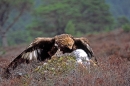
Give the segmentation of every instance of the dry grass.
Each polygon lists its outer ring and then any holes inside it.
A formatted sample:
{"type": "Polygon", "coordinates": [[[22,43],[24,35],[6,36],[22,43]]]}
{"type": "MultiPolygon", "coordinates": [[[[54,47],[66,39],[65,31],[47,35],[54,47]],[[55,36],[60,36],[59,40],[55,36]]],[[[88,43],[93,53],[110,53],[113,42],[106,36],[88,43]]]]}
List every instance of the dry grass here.
{"type": "MultiPolygon", "coordinates": [[[[86,69],[84,68],[80,65],[75,65],[75,60],[74,58],[69,56],[58,58],[55,57],[50,60],[43,62],[39,63],[35,61],[28,65],[27,64],[23,64],[19,66],[16,70],[12,71],[13,77],[10,79],[2,79],[0,76],[0,86],[129,86],[130,84],[130,37],[130,33],[126,33],[121,30],[117,31],[114,31],[106,34],[94,35],[90,35],[86,37],[90,40],[90,42],[92,47],[94,51],[98,61],[99,65],[99,67],[91,65],[90,72],[86,69]],[[22,76],[17,74],[22,72],[22,76]]],[[[12,55],[13,55],[10,50],[10,53],[6,52],[6,54],[1,56],[0,61],[0,72],[2,75],[3,69],[7,65],[12,60],[8,59],[12,55]]],[[[13,48],[12,52],[17,51],[18,48],[19,50],[19,47],[14,47],[16,48],[13,48]]],[[[14,55],[19,53],[20,51],[14,54],[14,55]]],[[[8,50],[8,49],[9,48],[5,49],[8,50]]]]}

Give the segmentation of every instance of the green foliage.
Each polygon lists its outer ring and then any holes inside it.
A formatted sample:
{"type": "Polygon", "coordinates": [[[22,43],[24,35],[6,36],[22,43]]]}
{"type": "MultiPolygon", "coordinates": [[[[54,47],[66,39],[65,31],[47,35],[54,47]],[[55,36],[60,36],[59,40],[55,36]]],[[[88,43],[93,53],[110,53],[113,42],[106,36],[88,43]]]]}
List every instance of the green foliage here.
{"type": "MultiPolygon", "coordinates": [[[[115,0],[68,0],[35,0],[0,0],[0,15],[0,19],[5,19],[3,22],[5,22],[3,25],[2,22],[2,20],[1,20],[0,25],[2,25],[4,31],[6,28],[14,19],[22,9],[22,8],[26,8],[24,9],[24,13],[26,12],[27,13],[30,9],[34,9],[33,16],[30,15],[30,13],[28,14],[23,14],[17,22],[13,25],[11,29],[18,31],[19,34],[19,30],[24,29],[27,27],[28,30],[32,39],[39,36],[53,36],[57,34],[65,33],[69,33],[76,36],[81,36],[87,33],[88,34],[89,33],[103,31],[111,31],[115,23],[116,28],[122,27],[126,27],[128,25],[124,25],[128,23],[129,23],[130,15],[129,6],[130,8],[130,1],[128,0],[123,1],[115,0]],[[8,15],[1,16],[4,12],[4,10],[5,8],[6,10],[8,15]],[[70,25],[71,29],[68,29],[68,25],[71,20],[72,22],[72,27],[70,23],[70,25]],[[113,18],[112,15],[114,15],[115,18],[117,23],[113,22],[113,18]],[[34,19],[34,20],[29,26],[28,24],[34,19]],[[74,25],[74,30],[72,30],[72,28],[74,25]],[[8,6],[7,10],[6,7],[7,4],[8,6]],[[107,5],[108,3],[109,5],[109,6],[107,5]],[[109,11],[110,9],[110,13],[109,11]]],[[[16,38],[14,37],[8,37],[10,44],[15,44],[18,42],[10,42],[10,40],[17,40],[12,38],[16,38]]],[[[0,36],[0,46],[2,45],[2,41],[0,36]]],[[[11,36],[9,35],[14,33],[7,32],[11,34],[8,35],[7,33],[7,36],[11,36]]],[[[26,42],[28,41],[23,41],[20,43],[26,42]]],[[[21,36],[18,38],[22,37],[21,39],[23,39],[23,37],[21,36]]],[[[16,33],[15,31],[14,35],[16,33]]]]}
{"type": "Polygon", "coordinates": [[[87,27],[88,25],[91,31],[94,31],[92,30],[97,31],[101,31],[105,29],[107,27],[111,26],[113,23],[113,19],[109,11],[109,7],[107,4],[106,5],[104,0],[100,0],[96,1],[98,0],[94,1],[96,0],[90,0],[92,1],[88,1],[90,2],[86,4],[88,4],[88,9],[86,9],[84,14],[86,19],[89,23],[87,23],[87,27]]]}
{"type": "Polygon", "coordinates": [[[69,34],[76,35],[76,30],[75,26],[72,21],[69,21],[67,24],[65,29],[65,33],[69,34]]]}
{"type": "Polygon", "coordinates": [[[19,30],[21,31],[11,31],[9,35],[8,33],[8,39],[9,45],[14,45],[23,43],[27,43],[33,40],[32,39],[30,36],[30,33],[28,31],[24,30],[19,30]]]}
{"type": "Polygon", "coordinates": [[[126,24],[130,23],[130,21],[124,16],[120,17],[118,17],[117,20],[117,27],[121,27],[126,24]]]}
{"type": "Polygon", "coordinates": [[[71,19],[73,20],[74,19],[77,15],[74,16],[74,12],[72,11],[75,11],[73,7],[72,9],[69,4],[68,5],[67,1],[58,1],[60,2],[56,2],[52,4],[43,5],[38,7],[35,12],[36,16],[38,16],[42,17],[42,19],[44,19],[45,20],[41,20],[41,17],[39,20],[39,23],[45,24],[40,27],[47,27],[43,30],[46,32],[52,33],[54,30],[55,34],[60,34],[65,32],[65,28],[68,21],[71,19]],[[74,17],[74,18],[72,18],[72,14],[74,17]],[[47,30],[51,29],[50,30],[50,31],[47,30]]]}
{"type": "Polygon", "coordinates": [[[32,22],[39,22],[34,25],[36,26],[31,27],[32,32],[33,31],[40,31],[44,33],[48,33],[45,35],[49,36],[53,36],[57,34],[66,33],[64,32],[76,35],[81,34],[85,34],[89,32],[98,31],[104,30],[104,29],[109,27],[113,25],[113,19],[109,11],[109,7],[105,2],[104,0],[97,0],[99,1],[91,0],[92,1],[88,0],[61,0],[63,1],[55,0],[50,0],[48,1],[44,0],[43,3],[43,5],[41,5],[34,10],[36,11],[32,14],[35,16],[35,20],[32,22]],[[72,25],[70,21],[74,21],[72,23],[72,25]],[[71,32],[74,31],[76,32],[71,32]],[[37,27],[37,30],[36,29],[37,27]],[[70,28],[72,29],[69,29],[70,28]],[[73,29],[75,30],[72,30],[73,29]]]}
{"type": "Polygon", "coordinates": [[[126,24],[122,26],[122,27],[125,32],[130,32],[130,24],[126,24]]]}

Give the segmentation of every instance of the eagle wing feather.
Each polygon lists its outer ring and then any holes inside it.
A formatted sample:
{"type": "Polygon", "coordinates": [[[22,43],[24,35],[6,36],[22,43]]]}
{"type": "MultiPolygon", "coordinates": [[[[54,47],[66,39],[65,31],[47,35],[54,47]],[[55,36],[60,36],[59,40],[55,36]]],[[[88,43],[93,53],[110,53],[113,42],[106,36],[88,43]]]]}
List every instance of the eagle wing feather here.
{"type": "Polygon", "coordinates": [[[37,38],[28,46],[30,47],[28,47],[20,54],[9,64],[5,71],[7,74],[10,74],[10,70],[14,69],[19,65],[22,63],[27,62],[25,63],[29,63],[30,60],[35,59],[42,61],[44,61],[46,59],[52,58],[50,57],[55,54],[58,49],[55,45],[55,39],[53,38],[37,38]]]}
{"type": "Polygon", "coordinates": [[[80,37],[82,38],[74,38],[75,42],[74,47],[74,49],[83,49],[88,55],[90,59],[95,56],[94,55],[94,54],[92,49],[89,44],[88,39],[86,38],[80,37]]]}

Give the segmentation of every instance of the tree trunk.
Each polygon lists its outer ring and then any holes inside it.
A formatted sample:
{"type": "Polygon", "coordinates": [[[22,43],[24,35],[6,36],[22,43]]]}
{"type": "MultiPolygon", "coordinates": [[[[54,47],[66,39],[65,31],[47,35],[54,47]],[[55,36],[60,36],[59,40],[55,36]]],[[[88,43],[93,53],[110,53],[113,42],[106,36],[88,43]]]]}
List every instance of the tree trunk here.
{"type": "Polygon", "coordinates": [[[2,39],[2,45],[3,47],[7,47],[8,45],[6,33],[5,33],[1,35],[2,39]]]}

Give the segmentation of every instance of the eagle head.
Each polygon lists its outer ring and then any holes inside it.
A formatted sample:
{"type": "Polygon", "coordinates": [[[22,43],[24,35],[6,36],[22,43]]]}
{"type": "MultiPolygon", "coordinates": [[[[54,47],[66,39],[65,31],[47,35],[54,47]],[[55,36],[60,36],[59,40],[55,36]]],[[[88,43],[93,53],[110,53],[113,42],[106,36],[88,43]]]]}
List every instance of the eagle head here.
{"type": "Polygon", "coordinates": [[[60,34],[62,35],[55,36],[55,42],[59,47],[62,52],[63,50],[63,53],[67,51],[72,50],[74,44],[74,40],[72,36],[68,34],[60,34]]]}

